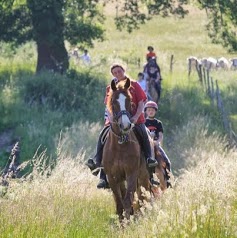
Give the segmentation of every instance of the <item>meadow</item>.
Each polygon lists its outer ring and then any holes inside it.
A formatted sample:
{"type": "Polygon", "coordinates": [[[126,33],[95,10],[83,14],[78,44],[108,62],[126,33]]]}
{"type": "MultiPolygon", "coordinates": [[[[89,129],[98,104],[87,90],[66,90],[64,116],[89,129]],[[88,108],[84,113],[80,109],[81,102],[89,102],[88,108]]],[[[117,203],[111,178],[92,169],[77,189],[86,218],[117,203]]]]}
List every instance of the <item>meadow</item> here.
{"type": "MultiPolygon", "coordinates": [[[[235,167],[237,160],[236,148],[230,148],[217,110],[212,105],[202,88],[194,71],[188,80],[186,58],[191,55],[199,57],[211,56],[216,57],[224,56],[228,58],[233,56],[219,45],[213,45],[205,32],[206,15],[190,5],[190,15],[183,20],[172,18],[155,18],[131,34],[116,31],[112,18],[115,9],[107,8],[106,37],[105,42],[95,42],[95,47],[89,50],[93,64],[88,68],[71,60],[70,70],[63,76],[46,72],[35,76],[36,54],[35,44],[30,42],[14,51],[7,45],[1,44],[0,71],[0,134],[8,132],[8,138],[12,143],[20,138],[21,154],[21,161],[27,167],[21,172],[28,172],[20,179],[12,180],[8,188],[0,187],[0,231],[1,237],[115,237],[214,237],[212,238],[237,237],[237,202],[236,197],[237,173],[235,167]],[[111,192],[96,189],[97,178],[91,175],[83,163],[87,158],[93,155],[99,131],[102,127],[104,107],[103,102],[104,88],[111,78],[109,67],[113,62],[121,62],[126,66],[127,72],[132,78],[136,78],[138,72],[142,70],[142,65],[145,61],[146,49],[148,45],[153,45],[157,53],[163,76],[163,91],[157,115],[163,123],[165,132],[164,147],[172,162],[174,176],[172,178],[173,188],[166,191],[160,199],[144,206],[138,219],[134,218],[129,226],[124,229],[121,228],[114,213],[115,209],[111,192]],[[173,73],[169,72],[170,55],[174,55],[173,73]],[[140,67],[135,63],[138,58],[142,59],[140,67]]],[[[235,129],[237,120],[236,101],[237,78],[236,71],[212,72],[212,76],[219,81],[225,103],[235,129]]],[[[9,155],[8,146],[4,145],[0,152],[0,168],[4,167],[9,155]]]]}

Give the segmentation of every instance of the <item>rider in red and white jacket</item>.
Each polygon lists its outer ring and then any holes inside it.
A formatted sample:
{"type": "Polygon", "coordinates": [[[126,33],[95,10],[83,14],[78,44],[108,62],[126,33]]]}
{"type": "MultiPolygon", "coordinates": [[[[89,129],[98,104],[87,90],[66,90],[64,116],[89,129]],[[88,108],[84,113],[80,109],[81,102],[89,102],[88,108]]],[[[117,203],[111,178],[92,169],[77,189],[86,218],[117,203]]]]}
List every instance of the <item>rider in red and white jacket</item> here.
{"type": "MultiPolygon", "coordinates": [[[[147,163],[148,167],[154,167],[158,165],[158,163],[155,158],[152,158],[151,148],[150,143],[146,129],[145,125],[144,108],[144,104],[147,99],[146,95],[140,86],[135,80],[131,80],[131,85],[128,90],[130,91],[132,98],[132,103],[131,122],[135,125],[133,129],[135,133],[138,138],[139,142],[141,141],[141,147],[144,153],[147,163]]],[[[97,152],[94,158],[88,160],[86,164],[92,171],[101,166],[103,149],[104,145],[101,141],[101,137],[105,138],[105,133],[108,133],[108,128],[113,119],[113,115],[111,115],[107,109],[107,116],[105,122],[105,126],[101,131],[97,145],[97,152]]],[[[127,76],[125,75],[125,71],[122,65],[116,64],[111,66],[111,72],[115,78],[112,80],[116,80],[116,83],[123,80],[127,80],[127,76]]],[[[100,177],[100,181],[96,188],[104,188],[108,187],[108,183],[106,179],[106,175],[104,173],[101,169],[100,177]]],[[[106,93],[104,103],[107,104],[107,99],[109,95],[111,89],[109,84],[106,89],[106,93]]]]}

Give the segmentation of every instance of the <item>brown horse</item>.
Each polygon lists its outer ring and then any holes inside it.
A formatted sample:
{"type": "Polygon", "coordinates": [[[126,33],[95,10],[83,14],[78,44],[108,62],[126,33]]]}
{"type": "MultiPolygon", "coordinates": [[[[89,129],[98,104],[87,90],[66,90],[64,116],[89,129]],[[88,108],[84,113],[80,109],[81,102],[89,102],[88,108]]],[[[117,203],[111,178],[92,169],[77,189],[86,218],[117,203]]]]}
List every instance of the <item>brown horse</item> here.
{"type": "Polygon", "coordinates": [[[116,207],[116,212],[118,215],[121,222],[124,219],[123,212],[125,212],[125,218],[129,219],[131,214],[133,214],[134,194],[137,190],[138,198],[139,200],[143,200],[145,196],[142,196],[141,187],[144,187],[148,192],[150,188],[149,179],[149,175],[146,166],[145,160],[142,156],[140,146],[135,134],[132,128],[132,124],[130,120],[131,106],[131,96],[129,91],[130,81],[128,78],[125,82],[120,82],[116,85],[113,79],[111,83],[111,91],[108,100],[107,107],[111,115],[113,115],[113,120],[106,142],[104,146],[102,163],[106,174],[107,174],[109,184],[114,196],[116,207]]]}
{"type": "Polygon", "coordinates": [[[161,86],[161,83],[159,79],[156,83],[155,79],[151,78],[148,75],[147,77],[147,83],[148,93],[153,101],[157,103],[158,103],[158,102],[160,98],[161,89],[160,91],[161,86]],[[156,87],[160,88],[159,89],[157,92],[156,87]]]}
{"type": "Polygon", "coordinates": [[[156,102],[160,99],[161,91],[161,80],[162,80],[160,68],[155,59],[150,59],[144,68],[144,72],[145,78],[147,82],[148,91],[148,95],[150,95],[151,99],[156,102]]]}
{"type": "Polygon", "coordinates": [[[159,150],[159,146],[155,144],[154,137],[155,135],[148,130],[148,132],[150,143],[152,147],[152,151],[153,155],[156,159],[158,161],[158,165],[155,167],[155,171],[154,172],[157,178],[159,179],[160,185],[161,186],[157,187],[152,186],[151,189],[153,194],[155,198],[159,198],[163,192],[167,189],[167,185],[166,170],[166,164],[164,159],[162,155],[159,150]]]}

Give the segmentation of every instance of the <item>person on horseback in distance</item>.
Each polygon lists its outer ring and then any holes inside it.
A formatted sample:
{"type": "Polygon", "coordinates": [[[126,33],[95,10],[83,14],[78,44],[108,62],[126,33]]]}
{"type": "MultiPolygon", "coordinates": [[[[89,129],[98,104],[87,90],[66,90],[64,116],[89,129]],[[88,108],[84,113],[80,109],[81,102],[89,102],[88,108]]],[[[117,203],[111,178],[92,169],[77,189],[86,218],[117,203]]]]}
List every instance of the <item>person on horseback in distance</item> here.
{"type": "Polygon", "coordinates": [[[171,187],[170,179],[171,167],[171,163],[167,155],[161,146],[163,139],[163,129],[162,122],[156,118],[155,119],[155,115],[158,109],[158,106],[156,102],[152,101],[148,101],[145,105],[144,109],[146,116],[146,120],[145,124],[151,133],[152,136],[155,143],[156,149],[157,147],[164,160],[166,164],[166,169],[169,171],[166,171],[167,187],[171,187]]]}
{"type": "MultiPolygon", "coordinates": [[[[131,85],[129,89],[132,97],[132,104],[133,106],[131,116],[131,121],[134,125],[133,129],[139,141],[147,163],[148,167],[154,167],[158,165],[158,163],[155,158],[152,158],[151,147],[147,132],[145,125],[145,117],[143,112],[144,108],[144,104],[147,99],[146,95],[140,86],[135,80],[131,80],[131,85]]],[[[104,144],[103,139],[107,133],[111,122],[113,121],[113,116],[107,110],[108,116],[105,121],[105,125],[100,134],[99,139],[97,145],[97,152],[94,158],[89,159],[86,164],[92,171],[100,167],[101,167],[102,158],[103,152],[103,148],[104,144]]],[[[128,78],[125,74],[125,70],[123,66],[119,64],[115,64],[111,66],[111,72],[114,77],[115,82],[117,83],[128,78]]],[[[100,181],[96,188],[108,188],[108,183],[106,179],[106,176],[102,168],[100,175],[100,181]]],[[[106,89],[105,104],[107,103],[107,98],[111,89],[109,84],[106,89]]]]}

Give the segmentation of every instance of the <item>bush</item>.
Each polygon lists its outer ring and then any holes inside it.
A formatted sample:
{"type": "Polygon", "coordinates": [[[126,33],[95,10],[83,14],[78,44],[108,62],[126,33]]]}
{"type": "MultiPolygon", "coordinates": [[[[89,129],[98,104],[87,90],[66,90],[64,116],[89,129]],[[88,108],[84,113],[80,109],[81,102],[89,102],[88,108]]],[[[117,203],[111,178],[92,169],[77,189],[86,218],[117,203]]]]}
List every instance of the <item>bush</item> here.
{"type": "Polygon", "coordinates": [[[58,110],[66,112],[70,112],[75,111],[79,113],[80,117],[84,117],[89,121],[95,121],[99,120],[102,116],[103,108],[103,100],[106,83],[102,80],[98,80],[98,74],[96,77],[91,75],[89,71],[86,71],[82,73],[79,73],[74,70],[71,70],[64,76],[57,74],[45,72],[35,76],[26,78],[22,90],[22,94],[26,103],[30,106],[46,106],[53,110],[58,110]]]}
{"type": "MultiPolygon", "coordinates": [[[[105,88],[105,81],[100,79],[100,75],[94,76],[89,70],[79,73],[74,70],[70,70],[66,75],[62,75],[46,72],[36,75],[29,71],[21,70],[14,72],[7,69],[2,71],[0,82],[1,91],[0,92],[0,132],[9,129],[15,132],[11,136],[11,142],[16,138],[20,138],[21,157],[21,161],[30,160],[39,147],[38,154],[47,149],[47,156],[56,157],[56,150],[57,146],[56,139],[65,128],[70,128],[81,121],[84,122],[97,122],[103,119],[104,107],[103,103],[105,88]]],[[[1,166],[5,165],[9,155],[6,153],[1,153],[0,158],[2,162],[1,166]]],[[[80,138],[81,130],[77,130],[78,134],[78,138],[80,138]]],[[[78,144],[78,152],[82,146],[78,144]]],[[[77,154],[76,148],[74,148],[74,154],[77,154]]]]}

